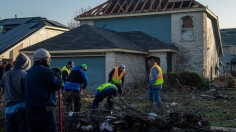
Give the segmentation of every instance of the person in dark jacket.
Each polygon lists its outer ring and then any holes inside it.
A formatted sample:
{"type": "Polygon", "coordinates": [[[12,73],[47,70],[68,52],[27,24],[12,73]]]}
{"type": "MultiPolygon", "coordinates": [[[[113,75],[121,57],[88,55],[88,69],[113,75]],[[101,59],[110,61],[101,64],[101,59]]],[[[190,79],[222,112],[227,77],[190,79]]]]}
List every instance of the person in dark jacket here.
{"type": "Polygon", "coordinates": [[[14,66],[12,70],[7,72],[3,75],[2,81],[2,85],[4,89],[4,92],[6,104],[5,114],[6,120],[6,131],[9,132],[25,132],[29,131],[27,123],[25,105],[25,98],[24,94],[25,90],[25,82],[26,70],[30,69],[31,63],[29,57],[22,53],[20,53],[17,57],[14,66]]]}
{"type": "Polygon", "coordinates": [[[65,98],[64,96],[65,103],[64,101],[67,111],[73,111],[72,105],[73,107],[74,105],[74,112],[79,112],[80,110],[80,105],[81,107],[80,100],[80,92],[85,90],[87,86],[88,80],[87,76],[86,75],[85,71],[87,71],[87,65],[83,64],[80,66],[78,66],[74,68],[68,77],[67,82],[66,80],[64,88],[65,90],[65,98]]]}
{"type": "Polygon", "coordinates": [[[125,67],[126,66],[122,65],[121,66],[113,68],[111,72],[109,74],[109,78],[108,82],[113,84],[116,85],[117,89],[118,87],[118,92],[119,96],[122,96],[122,88],[124,84],[125,71],[125,67]]]}
{"type": "Polygon", "coordinates": [[[97,88],[96,94],[95,95],[95,99],[93,101],[92,108],[94,109],[98,109],[99,105],[99,103],[103,101],[106,97],[107,99],[107,108],[108,110],[112,109],[113,105],[113,102],[111,100],[112,96],[114,97],[116,96],[118,91],[117,87],[113,84],[109,83],[105,83],[103,84],[97,88]]]}
{"type": "Polygon", "coordinates": [[[25,92],[26,104],[27,115],[29,123],[30,129],[30,131],[35,132],[56,132],[58,131],[56,119],[55,115],[56,99],[55,93],[61,88],[61,86],[62,82],[60,69],[56,68],[52,69],[53,70],[49,69],[50,63],[51,61],[49,52],[46,50],[41,48],[35,51],[33,56],[34,62],[33,66],[28,71],[26,77],[26,88],[25,92]]]}
{"type": "Polygon", "coordinates": [[[0,69],[0,80],[2,80],[3,75],[5,71],[6,65],[9,63],[7,61],[3,61],[1,66],[0,69]]]}

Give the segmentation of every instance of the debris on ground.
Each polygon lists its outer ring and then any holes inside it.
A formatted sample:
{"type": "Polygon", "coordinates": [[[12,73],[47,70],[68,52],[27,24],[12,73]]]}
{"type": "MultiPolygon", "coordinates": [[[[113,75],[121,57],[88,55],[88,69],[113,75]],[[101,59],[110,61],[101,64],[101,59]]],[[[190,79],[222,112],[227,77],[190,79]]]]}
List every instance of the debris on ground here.
{"type": "MultiPolygon", "coordinates": [[[[66,132],[73,131],[82,131],[86,132],[93,131],[109,132],[118,131],[135,131],[139,132],[144,131],[170,131],[174,129],[181,129],[186,130],[186,129],[199,131],[204,130],[210,130],[210,123],[204,119],[204,115],[202,115],[196,112],[192,112],[184,114],[178,113],[169,113],[169,116],[165,118],[154,112],[146,113],[141,110],[135,108],[130,105],[121,98],[119,100],[113,99],[113,102],[117,105],[119,109],[115,109],[111,111],[103,110],[101,109],[96,111],[92,110],[88,110],[85,112],[75,112],[70,116],[66,116],[67,120],[65,120],[64,129],[66,132]]],[[[178,104],[174,102],[176,106],[178,104]]]]}
{"type": "Polygon", "coordinates": [[[210,99],[218,100],[233,101],[235,101],[236,99],[235,97],[230,97],[227,95],[226,95],[219,93],[216,89],[212,89],[208,91],[201,95],[200,96],[205,99],[209,99],[212,100],[210,99]]]}

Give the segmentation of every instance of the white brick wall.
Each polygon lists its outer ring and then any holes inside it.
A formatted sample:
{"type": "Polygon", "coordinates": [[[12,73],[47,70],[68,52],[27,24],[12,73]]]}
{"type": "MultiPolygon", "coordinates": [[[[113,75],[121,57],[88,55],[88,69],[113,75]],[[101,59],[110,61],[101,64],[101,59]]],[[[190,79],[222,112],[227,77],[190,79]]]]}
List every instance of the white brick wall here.
{"type": "MultiPolygon", "coordinates": [[[[196,72],[205,77],[209,79],[211,78],[211,72],[212,74],[213,80],[216,76],[217,77],[215,73],[215,68],[219,63],[219,58],[217,54],[217,50],[216,45],[213,28],[213,24],[211,19],[208,17],[206,13],[202,12],[193,12],[195,13],[190,13],[172,14],[172,43],[174,43],[182,52],[185,57],[184,65],[183,66],[185,71],[191,71],[196,72]],[[189,16],[193,17],[194,25],[194,41],[190,42],[186,42],[182,41],[181,36],[181,27],[182,25],[181,18],[185,16],[189,16]]],[[[173,63],[177,62],[176,61],[177,54],[175,54],[173,58],[173,63]]]]}
{"type": "Polygon", "coordinates": [[[126,70],[125,83],[127,85],[134,84],[139,81],[145,81],[146,79],[146,70],[145,57],[147,56],[138,54],[125,53],[111,52],[107,52],[106,55],[106,80],[108,80],[108,77],[110,72],[114,67],[119,66],[123,64],[126,66],[126,70]]]}
{"type": "MultiPolygon", "coordinates": [[[[196,12],[192,13],[188,13],[172,14],[172,18],[171,23],[172,21],[172,39],[172,43],[176,45],[183,54],[185,56],[185,60],[183,64],[183,69],[186,71],[193,71],[198,73],[201,75],[203,75],[203,12],[196,12]],[[182,25],[182,17],[184,17],[185,16],[189,16],[193,17],[194,25],[194,41],[182,41],[181,35],[182,25]]],[[[173,65],[175,65],[176,61],[176,56],[178,54],[174,54],[176,55],[173,57],[173,65]]],[[[175,67],[176,66],[172,67],[175,68],[175,67]]]]}
{"type": "Polygon", "coordinates": [[[219,67],[219,59],[217,51],[216,42],[215,38],[214,33],[213,21],[208,17],[206,13],[204,13],[204,76],[207,78],[211,78],[211,74],[213,79],[217,77],[217,73],[215,72],[215,68],[218,67],[219,67]]]}

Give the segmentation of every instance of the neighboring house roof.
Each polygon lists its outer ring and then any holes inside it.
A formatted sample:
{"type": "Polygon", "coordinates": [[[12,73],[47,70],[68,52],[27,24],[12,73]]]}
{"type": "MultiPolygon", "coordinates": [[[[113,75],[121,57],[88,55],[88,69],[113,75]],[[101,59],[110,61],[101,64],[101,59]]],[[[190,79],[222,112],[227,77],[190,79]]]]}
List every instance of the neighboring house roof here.
{"type": "Polygon", "coordinates": [[[224,47],[225,46],[236,45],[236,28],[233,28],[229,29],[222,29],[221,32],[222,43],[224,47]]]}
{"type": "Polygon", "coordinates": [[[17,44],[19,42],[26,38],[33,33],[37,31],[45,26],[47,26],[59,28],[67,29],[69,28],[59,23],[54,21],[48,20],[46,18],[38,17],[30,17],[28,18],[18,18],[6,19],[0,20],[0,26],[2,27],[2,31],[0,31],[0,54],[4,53],[6,51],[17,44]]]}
{"type": "Polygon", "coordinates": [[[111,15],[130,14],[147,13],[152,12],[160,12],[164,11],[177,10],[195,8],[203,8],[204,6],[196,1],[194,0],[108,0],[108,1],[84,13],[77,17],[82,17],[101,16],[111,15]]]}
{"type": "Polygon", "coordinates": [[[21,51],[34,51],[38,49],[39,48],[44,48],[50,51],[56,51],[75,50],[80,51],[78,50],[99,49],[122,49],[146,52],[151,49],[168,49],[175,50],[175,47],[173,45],[169,45],[154,38],[142,32],[118,32],[111,30],[96,27],[87,25],[84,25],[79,27],[44,41],[24,49],[21,51]]]}

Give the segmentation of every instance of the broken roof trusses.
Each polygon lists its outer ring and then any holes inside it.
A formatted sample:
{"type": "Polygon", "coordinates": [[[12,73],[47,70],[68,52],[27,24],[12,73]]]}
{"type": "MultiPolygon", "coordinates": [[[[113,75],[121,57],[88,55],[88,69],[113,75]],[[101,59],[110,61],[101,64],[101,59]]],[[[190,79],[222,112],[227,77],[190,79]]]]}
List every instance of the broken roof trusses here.
{"type": "Polygon", "coordinates": [[[108,0],[108,1],[84,13],[79,16],[80,17],[99,16],[112,15],[121,14],[125,14],[140,13],[153,12],[169,10],[185,9],[192,8],[200,8],[205,7],[202,5],[194,0],[108,0]]]}

